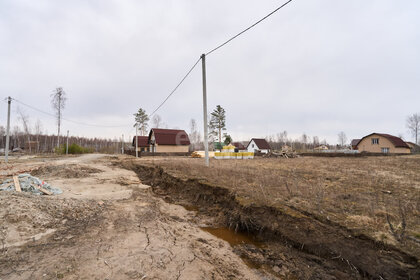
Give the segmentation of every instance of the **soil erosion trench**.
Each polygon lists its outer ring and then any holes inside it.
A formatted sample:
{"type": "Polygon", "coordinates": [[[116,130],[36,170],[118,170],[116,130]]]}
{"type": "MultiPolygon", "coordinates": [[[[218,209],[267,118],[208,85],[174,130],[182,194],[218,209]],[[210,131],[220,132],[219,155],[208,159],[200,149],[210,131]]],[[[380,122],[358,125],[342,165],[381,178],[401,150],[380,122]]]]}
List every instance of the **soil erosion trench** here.
{"type": "MultiPolygon", "coordinates": [[[[133,170],[145,184],[152,186],[153,191],[173,203],[183,204],[187,203],[197,206],[201,212],[217,218],[221,225],[258,236],[259,240],[273,244],[280,244],[292,249],[299,258],[318,263],[324,269],[332,271],[329,275],[341,275],[345,278],[396,279],[420,279],[420,262],[416,257],[407,254],[393,247],[374,240],[367,236],[359,234],[337,224],[324,222],[305,212],[287,207],[277,208],[261,205],[242,205],[233,192],[219,186],[214,186],[196,179],[183,179],[177,178],[167,173],[161,168],[157,166],[149,166],[131,161],[122,162],[123,167],[133,170]]],[[[275,258],[278,250],[272,250],[265,253],[267,259],[275,258]]]]}

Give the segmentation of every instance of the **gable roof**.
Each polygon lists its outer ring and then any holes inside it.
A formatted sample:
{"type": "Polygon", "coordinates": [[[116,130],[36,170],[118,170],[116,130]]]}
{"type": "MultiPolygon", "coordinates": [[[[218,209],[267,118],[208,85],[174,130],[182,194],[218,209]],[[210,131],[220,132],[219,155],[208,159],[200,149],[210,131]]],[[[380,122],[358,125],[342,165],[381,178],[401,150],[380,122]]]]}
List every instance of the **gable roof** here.
{"type": "Polygon", "coordinates": [[[188,135],[184,130],[168,129],[152,128],[149,134],[149,141],[153,133],[155,139],[155,143],[159,145],[190,145],[190,141],[188,135]]]}
{"type": "Polygon", "coordinates": [[[257,138],[252,138],[248,144],[247,147],[248,147],[251,142],[254,141],[258,148],[261,149],[271,149],[270,145],[268,143],[265,139],[257,138]]]}
{"type": "Polygon", "coordinates": [[[233,145],[240,150],[243,150],[247,148],[240,142],[232,142],[231,144],[233,145]]]}
{"type": "MultiPolygon", "coordinates": [[[[138,141],[137,145],[139,146],[137,147],[149,147],[149,140],[148,142],[149,137],[147,136],[137,136],[138,141]]],[[[133,138],[132,146],[133,144],[134,148],[136,145],[136,141],[135,143],[136,137],[135,135],[133,138]]]]}
{"type": "Polygon", "coordinates": [[[361,140],[362,139],[353,139],[351,142],[351,146],[354,147],[358,145],[361,140]]]}
{"type": "Polygon", "coordinates": [[[408,148],[410,147],[400,138],[389,134],[377,133],[372,133],[362,138],[359,143],[364,139],[370,136],[374,135],[378,135],[388,139],[395,147],[408,148]]]}

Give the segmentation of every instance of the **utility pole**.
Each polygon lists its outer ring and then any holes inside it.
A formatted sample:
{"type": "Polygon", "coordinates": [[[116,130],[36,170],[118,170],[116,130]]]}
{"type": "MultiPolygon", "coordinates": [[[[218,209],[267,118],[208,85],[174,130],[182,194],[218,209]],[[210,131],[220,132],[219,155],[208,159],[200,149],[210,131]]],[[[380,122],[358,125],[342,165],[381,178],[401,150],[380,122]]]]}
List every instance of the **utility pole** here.
{"type": "Polygon", "coordinates": [[[122,134],[121,144],[122,146],[121,147],[121,151],[123,155],[124,153],[124,134],[122,134]]]}
{"type": "Polygon", "coordinates": [[[10,126],[10,118],[11,100],[12,100],[10,96],[8,98],[8,109],[7,122],[6,135],[6,139],[5,156],[5,161],[7,164],[8,160],[9,146],[10,138],[9,140],[10,126]]]}
{"type": "Polygon", "coordinates": [[[67,134],[66,147],[66,155],[68,155],[68,142],[69,134],[69,130],[67,130],[67,134]]]}
{"type": "Polygon", "coordinates": [[[206,166],[209,166],[209,158],[208,137],[208,131],[207,110],[207,100],[206,79],[206,71],[205,58],[205,54],[201,54],[202,66],[202,72],[203,92],[203,110],[204,130],[204,137],[205,157],[205,162],[206,166]]]}
{"type": "Polygon", "coordinates": [[[136,150],[135,153],[137,159],[138,157],[138,125],[136,122],[136,131],[135,146],[136,144],[135,148],[136,150]]]}
{"type": "Polygon", "coordinates": [[[58,127],[57,144],[57,148],[59,148],[60,140],[60,129],[61,113],[61,97],[62,93],[60,92],[58,92],[58,127]]]}

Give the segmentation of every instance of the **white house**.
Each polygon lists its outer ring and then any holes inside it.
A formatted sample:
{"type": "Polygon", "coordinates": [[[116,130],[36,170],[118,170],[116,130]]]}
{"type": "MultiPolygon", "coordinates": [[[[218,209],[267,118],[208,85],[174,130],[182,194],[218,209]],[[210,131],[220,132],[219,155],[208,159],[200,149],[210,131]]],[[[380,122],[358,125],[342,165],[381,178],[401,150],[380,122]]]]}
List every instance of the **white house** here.
{"type": "Polygon", "coordinates": [[[271,148],[268,143],[265,139],[252,138],[248,144],[247,147],[247,151],[250,152],[260,151],[262,153],[269,153],[271,149],[271,148]]]}

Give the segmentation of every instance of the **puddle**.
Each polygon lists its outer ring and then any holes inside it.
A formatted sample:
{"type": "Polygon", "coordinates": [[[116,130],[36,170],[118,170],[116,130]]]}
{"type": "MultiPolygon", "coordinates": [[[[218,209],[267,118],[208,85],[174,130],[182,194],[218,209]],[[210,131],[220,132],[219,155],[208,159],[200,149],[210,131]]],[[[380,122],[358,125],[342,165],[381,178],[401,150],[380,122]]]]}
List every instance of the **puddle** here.
{"type": "Polygon", "coordinates": [[[201,229],[217,237],[226,241],[232,246],[243,244],[251,244],[259,248],[263,245],[257,241],[255,237],[249,234],[247,234],[236,232],[234,230],[226,228],[218,228],[206,227],[202,227],[201,229]]]}
{"type": "Polygon", "coordinates": [[[199,208],[197,206],[191,205],[186,205],[182,204],[181,206],[185,208],[185,209],[189,211],[193,211],[198,212],[199,208]]]}

